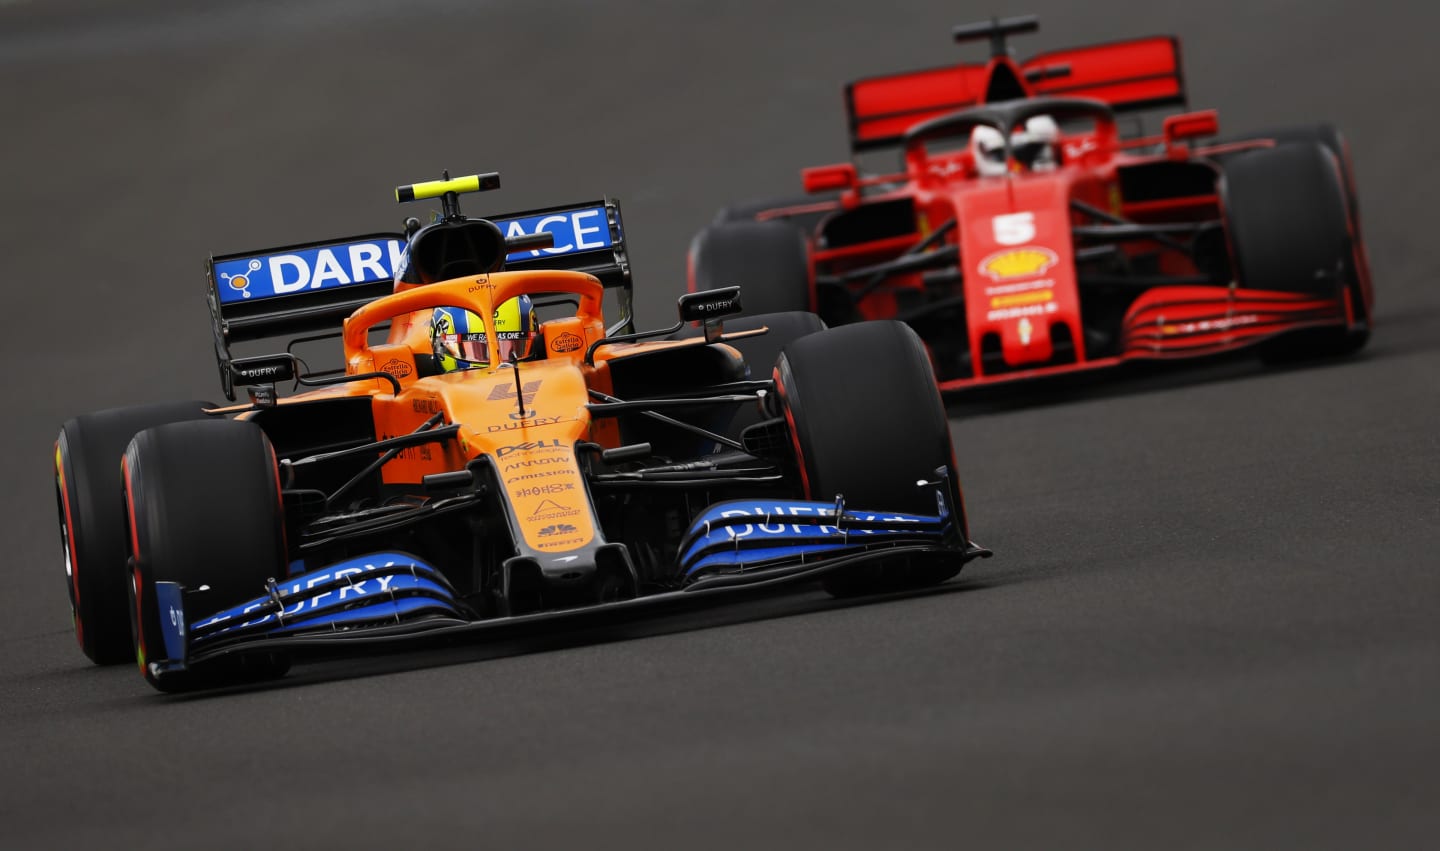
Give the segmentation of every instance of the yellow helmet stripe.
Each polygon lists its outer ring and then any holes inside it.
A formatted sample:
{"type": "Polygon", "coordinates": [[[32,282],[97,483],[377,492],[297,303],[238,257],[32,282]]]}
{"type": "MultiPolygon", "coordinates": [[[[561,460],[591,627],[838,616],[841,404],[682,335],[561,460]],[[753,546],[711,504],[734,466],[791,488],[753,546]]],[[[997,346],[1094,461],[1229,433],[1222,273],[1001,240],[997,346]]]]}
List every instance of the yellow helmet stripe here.
{"type": "Polygon", "coordinates": [[[504,331],[516,331],[527,330],[520,313],[520,303],[518,298],[512,298],[503,303],[495,310],[494,321],[497,332],[504,331]]]}

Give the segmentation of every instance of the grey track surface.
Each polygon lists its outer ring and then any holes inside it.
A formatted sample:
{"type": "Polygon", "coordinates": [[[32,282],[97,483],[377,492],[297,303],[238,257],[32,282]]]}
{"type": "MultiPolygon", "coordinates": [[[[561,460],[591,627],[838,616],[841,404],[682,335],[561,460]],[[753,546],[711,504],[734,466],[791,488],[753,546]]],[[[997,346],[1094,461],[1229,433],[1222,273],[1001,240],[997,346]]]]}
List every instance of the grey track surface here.
{"type": "Polygon", "coordinates": [[[0,847],[561,847],[1436,848],[1440,797],[1440,556],[1440,291],[1434,237],[1439,89],[1426,6],[1287,0],[1187,4],[1123,1],[978,7],[936,2],[350,2],[122,3],[91,0],[0,2],[0,287],[5,303],[3,537],[9,546],[0,625],[0,847]],[[183,700],[155,695],[130,668],[91,669],[71,639],[53,517],[50,445],[64,416],[131,400],[218,396],[201,293],[205,254],[392,227],[402,213],[386,202],[391,185],[451,170],[502,169],[507,189],[485,200],[500,210],[613,194],[625,200],[645,325],[669,321],[689,237],[723,201],[796,189],[798,167],[843,158],[840,86],[849,77],[952,60],[948,26],[993,13],[1040,12],[1044,28],[1022,51],[1163,31],[1183,35],[1193,104],[1218,106],[1229,131],[1329,118],[1351,135],[1378,287],[1379,331],[1363,358],[1284,371],[1241,362],[953,408],[975,537],[999,553],[939,593],[841,606],[808,591],[612,629],[304,669],[275,688],[183,700]]]}

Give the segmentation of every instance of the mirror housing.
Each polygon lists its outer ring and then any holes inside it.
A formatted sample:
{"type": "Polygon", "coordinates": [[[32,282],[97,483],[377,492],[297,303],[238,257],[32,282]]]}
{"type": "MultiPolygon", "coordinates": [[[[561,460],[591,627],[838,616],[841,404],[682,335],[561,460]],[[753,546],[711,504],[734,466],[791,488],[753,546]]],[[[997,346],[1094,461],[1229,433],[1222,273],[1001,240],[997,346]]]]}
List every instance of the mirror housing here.
{"type": "Polygon", "coordinates": [[[276,382],[294,380],[298,371],[296,361],[293,355],[286,353],[236,359],[229,362],[230,372],[234,386],[246,386],[252,405],[258,408],[274,407],[278,402],[276,382]]]}
{"type": "Polygon", "coordinates": [[[716,342],[723,332],[722,321],[724,317],[741,313],[740,286],[733,286],[685,294],[678,299],[678,310],[681,323],[696,322],[703,322],[707,342],[716,342]]]}
{"type": "Polygon", "coordinates": [[[742,309],[740,298],[740,286],[729,287],[684,294],[678,300],[679,319],[683,322],[709,321],[740,313],[742,309]]]}
{"type": "Polygon", "coordinates": [[[706,342],[711,343],[718,342],[722,334],[722,321],[725,316],[739,314],[742,310],[739,285],[690,293],[681,296],[677,301],[679,320],[672,328],[613,335],[592,342],[585,352],[584,361],[587,365],[595,365],[594,357],[596,350],[603,346],[625,342],[631,342],[662,335],[673,335],[681,331],[687,323],[703,322],[706,342]]]}
{"type": "Polygon", "coordinates": [[[230,369],[234,379],[234,384],[238,386],[257,386],[293,380],[297,372],[294,357],[288,354],[275,354],[235,359],[230,362],[230,369]]]}
{"type": "Polygon", "coordinates": [[[1164,120],[1162,133],[1167,146],[1173,146],[1179,141],[1215,135],[1219,132],[1218,113],[1214,109],[1167,116],[1164,120]]]}
{"type": "Polygon", "coordinates": [[[802,170],[802,182],[804,190],[807,194],[836,190],[854,190],[858,184],[858,173],[854,164],[849,162],[837,164],[806,168],[802,170]]]}

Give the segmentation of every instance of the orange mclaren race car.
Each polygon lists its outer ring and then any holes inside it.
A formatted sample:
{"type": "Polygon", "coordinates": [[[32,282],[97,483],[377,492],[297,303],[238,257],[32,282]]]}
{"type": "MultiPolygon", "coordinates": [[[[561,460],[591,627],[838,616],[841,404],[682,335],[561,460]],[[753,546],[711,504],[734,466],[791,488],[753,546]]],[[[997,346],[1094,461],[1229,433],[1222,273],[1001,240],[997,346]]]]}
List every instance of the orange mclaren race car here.
{"type": "Polygon", "coordinates": [[[248,387],[250,402],[222,408],[195,402],[102,411],[65,422],[56,445],[56,482],[66,568],[79,644],[96,663],[135,658],[148,681],[166,691],[284,674],[294,654],[490,628],[607,606],[623,610],[759,585],[818,578],[834,594],[943,582],[984,551],[968,538],[947,420],[917,336],[900,322],[826,330],[810,313],[763,316],[721,327],[741,307],[738,287],[682,296],[675,327],[637,334],[631,327],[631,282],[618,204],[608,200],[487,219],[463,216],[459,194],[499,186],[496,174],[400,186],[400,200],[439,198],[444,211],[428,226],[409,218],[404,234],[382,234],[211,258],[209,296],[222,384],[232,401],[236,386],[248,387]],[[342,343],[344,369],[311,370],[295,346],[342,343]],[[294,337],[283,353],[235,358],[232,346],[278,336],[294,337]],[[618,301],[619,319],[607,326],[601,307],[618,301]]]}
{"type": "Polygon", "coordinates": [[[1345,354],[1364,346],[1371,326],[1372,290],[1346,143],[1331,125],[1294,126],[1201,145],[1219,129],[1215,111],[1169,114],[1156,135],[1139,133],[1141,115],[1187,107],[1178,40],[1164,35],[1058,51],[1016,62],[1005,43],[1008,36],[1038,29],[1034,16],[958,27],[957,41],[989,40],[989,61],[862,79],[846,88],[852,154],[900,150],[899,170],[862,175],[854,162],[805,169],[802,182],[810,197],[747,202],[727,208],[691,244],[691,287],[704,289],[745,270],[747,308],[758,311],[813,309],[830,325],[880,318],[903,320],[921,334],[942,389],[950,390],[1148,360],[1190,358],[1253,346],[1269,357],[1345,354]]]}

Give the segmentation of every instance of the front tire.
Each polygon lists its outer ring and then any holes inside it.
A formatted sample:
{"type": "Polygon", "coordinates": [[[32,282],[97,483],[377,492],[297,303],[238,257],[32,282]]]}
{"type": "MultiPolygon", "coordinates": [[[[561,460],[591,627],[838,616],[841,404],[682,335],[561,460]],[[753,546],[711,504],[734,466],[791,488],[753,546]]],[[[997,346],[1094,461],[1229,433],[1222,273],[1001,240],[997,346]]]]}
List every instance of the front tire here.
{"type": "MultiPolygon", "coordinates": [[[[200,682],[188,671],[159,676],[149,662],[171,661],[166,652],[154,583],[176,582],[185,594],[185,618],[190,623],[263,594],[267,580],[286,577],[287,557],[283,513],[276,461],[271,443],[259,427],[249,422],[221,420],[170,424],[136,434],[125,455],[124,474],[127,513],[131,530],[131,608],[135,658],[148,681],[165,692],[216,684],[216,676],[200,682]]],[[[216,671],[222,681],[282,676],[288,665],[284,659],[263,653],[216,671]]]]}
{"type": "MultiPolygon", "coordinates": [[[[1359,216],[1358,198],[1353,173],[1353,168],[1348,143],[1339,129],[1328,123],[1272,128],[1247,134],[1242,138],[1221,139],[1216,144],[1226,144],[1261,139],[1272,139],[1277,147],[1292,144],[1312,144],[1319,145],[1331,153],[1336,158],[1346,199],[1346,205],[1358,238],[1359,216]]],[[[1237,157],[1246,155],[1241,153],[1232,156],[1237,157]]]]}
{"type": "Polygon", "coordinates": [[[56,441],[56,489],[59,526],[76,638],[86,656],[97,664],[116,664],[132,658],[132,650],[127,600],[125,508],[122,497],[121,457],[133,436],[142,430],[165,423],[209,418],[203,411],[212,404],[200,400],[111,409],[76,417],[64,422],[56,441]]]}
{"type": "MultiPolygon", "coordinates": [[[[1244,153],[1225,164],[1220,191],[1236,277],[1241,287],[1299,293],[1343,301],[1347,292],[1358,293],[1356,241],[1352,237],[1342,177],[1334,155],[1319,143],[1297,143],[1244,153]]],[[[1266,343],[1262,351],[1267,357],[1286,358],[1348,354],[1361,348],[1368,338],[1368,325],[1362,322],[1356,327],[1327,327],[1294,331],[1266,343]]]]}
{"type": "MultiPolygon", "coordinates": [[[[777,387],[793,438],[807,498],[827,502],[842,494],[847,504],[861,509],[934,515],[937,507],[933,490],[916,482],[933,480],[938,468],[948,468],[951,485],[950,501],[958,513],[962,535],[965,527],[948,419],[922,342],[913,330],[902,323],[885,320],[844,326],[801,338],[786,347],[776,365],[777,387]]],[[[831,573],[823,581],[825,589],[837,597],[937,584],[959,573],[960,561],[901,564],[869,563],[831,573]]]]}
{"type": "MultiPolygon", "coordinates": [[[[784,347],[801,338],[825,330],[825,323],[815,314],[804,312],[788,312],[750,316],[743,316],[725,323],[726,332],[741,332],[765,327],[769,330],[762,335],[729,341],[728,345],[738,350],[745,361],[752,381],[771,378],[776,363],[784,347]]],[[[727,432],[737,437],[748,427],[761,422],[764,417],[758,405],[737,409],[727,432]]]]}

